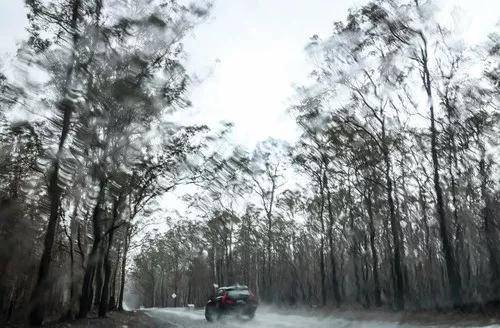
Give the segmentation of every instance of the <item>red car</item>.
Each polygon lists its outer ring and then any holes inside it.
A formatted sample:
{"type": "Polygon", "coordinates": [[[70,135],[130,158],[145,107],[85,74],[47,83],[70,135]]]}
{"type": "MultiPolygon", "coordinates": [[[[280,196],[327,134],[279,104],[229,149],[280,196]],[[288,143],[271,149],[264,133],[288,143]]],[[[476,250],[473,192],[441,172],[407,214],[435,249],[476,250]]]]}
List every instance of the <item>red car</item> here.
{"type": "Polygon", "coordinates": [[[216,290],[215,294],[208,302],[205,308],[205,318],[210,322],[218,319],[224,315],[235,315],[243,319],[247,319],[249,320],[253,318],[258,305],[258,301],[255,295],[249,290],[247,286],[235,285],[237,286],[220,287],[216,290]]]}

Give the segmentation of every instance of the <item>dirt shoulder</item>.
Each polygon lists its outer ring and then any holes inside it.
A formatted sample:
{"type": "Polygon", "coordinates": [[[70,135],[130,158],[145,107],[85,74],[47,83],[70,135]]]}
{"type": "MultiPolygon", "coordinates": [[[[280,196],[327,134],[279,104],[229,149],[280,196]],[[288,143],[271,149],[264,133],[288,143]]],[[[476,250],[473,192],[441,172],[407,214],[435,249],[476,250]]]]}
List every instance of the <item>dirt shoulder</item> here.
{"type": "MultiPolygon", "coordinates": [[[[159,327],[151,318],[141,311],[126,311],[122,312],[109,312],[106,318],[91,317],[86,319],[81,319],[69,322],[51,323],[46,324],[42,327],[55,328],[81,328],[85,327],[108,328],[154,328],[159,327]]],[[[5,327],[14,328],[19,328],[30,327],[27,325],[8,325],[5,327]]],[[[162,327],[168,328],[168,326],[162,325],[162,327]]]]}
{"type": "Polygon", "coordinates": [[[409,324],[421,326],[466,327],[474,326],[478,327],[491,325],[500,323],[500,316],[491,314],[471,313],[448,312],[448,313],[431,311],[425,312],[409,312],[397,313],[389,311],[340,311],[333,314],[335,316],[344,318],[350,320],[389,322],[404,324],[409,324]]]}
{"type": "Polygon", "coordinates": [[[398,312],[383,308],[379,309],[347,308],[315,308],[303,307],[289,308],[266,306],[261,306],[268,311],[275,311],[284,314],[296,314],[306,316],[341,318],[352,321],[380,322],[404,324],[419,326],[462,327],[479,327],[495,325],[500,325],[500,309],[494,311],[472,312],[446,311],[413,311],[398,312]]]}
{"type": "Polygon", "coordinates": [[[489,312],[483,313],[479,312],[467,313],[455,311],[444,312],[434,311],[398,312],[383,309],[379,310],[365,310],[358,309],[354,310],[341,310],[319,311],[325,315],[329,315],[342,318],[349,320],[388,322],[404,324],[410,324],[420,326],[466,327],[474,326],[478,327],[500,324],[500,313],[496,312],[489,312]]]}
{"type": "Polygon", "coordinates": [[[426,312],[406,313],[401,316],[401,323],[413,323],[423,325],[438,325],[458,327],[485,326],[495,325],[500,323],[500,317],[498,314],[486,313],[462,313],[458,312],[440,313],[428,311],[430,312],[426,312]]]}

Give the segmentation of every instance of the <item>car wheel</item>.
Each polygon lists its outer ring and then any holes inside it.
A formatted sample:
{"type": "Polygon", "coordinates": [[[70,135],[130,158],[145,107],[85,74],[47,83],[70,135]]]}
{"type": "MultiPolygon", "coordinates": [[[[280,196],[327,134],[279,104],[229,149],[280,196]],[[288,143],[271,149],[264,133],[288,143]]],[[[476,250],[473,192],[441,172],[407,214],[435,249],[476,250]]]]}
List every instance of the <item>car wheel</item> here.
{"type": "Polygon", "coordinates": [[[207,305],[205,309],[205,317],[208,322],[212,322],[218,319],[218,312],[215,306],[213,305],[207,305]]]}
{"type": "Polygon", "coordinates": [[[239,317],[240,320],[245,321],[250,321],[254,318],[255,314],[255,310],[254,312],[240,313],[238,317],[239,317]]]}
{"type": "Polygon", "coordinates": [[[255,312],[252,312],[248,314],[249,321],[250,320],[252,320],[254,318],[255,314],[255,312]]]}

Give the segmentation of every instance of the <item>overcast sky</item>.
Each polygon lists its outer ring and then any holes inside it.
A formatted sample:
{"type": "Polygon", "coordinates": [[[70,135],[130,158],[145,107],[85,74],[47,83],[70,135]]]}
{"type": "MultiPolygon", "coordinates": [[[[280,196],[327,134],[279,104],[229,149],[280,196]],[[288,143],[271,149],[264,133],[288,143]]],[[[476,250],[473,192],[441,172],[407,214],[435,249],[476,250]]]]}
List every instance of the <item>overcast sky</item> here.
{"type": "MultiPolygon", "coordinates": [[[[311,68],[303,50],[310,36],[316,34],[326,37],[331,30],[332,22],[342,19],[346,16],[348,8],[358,6],[367,0],[216,0],[210,19],[191,32],[185,42],[189,56],[187,65],[190,71],[203,81],[193,86],[192,93],[193,108],[182,116],[192,121],[213,125],[222,120],[235,122],[234,141],[252,147],[256,142],[271,136],[276,138],[293,139],[295,135],[293,120],[286,113],[294,93],[293,85],[305,80],[311,68]]],[[[450,20],[451,14],[456,17],[455,26],[461,29],[469,40],[477,40],[490,31],[500,16],[500,0],[444,0],[438,1],[443,9],[443,20],[450,20]]],[[[23,4],[25,0],[0,0],[0,53],[7,52],[13,53],[16,48],[16,40],[22,38],[26,22],[23,4]]]]}
{"type": "MultiPolygon", "coordinates": [[[[202,82],[193,84],[192,95],[193,108],[180,115],[182,119],[191,123],[203,123],[214,127],[221,120],[235,122],[233,141],[252,148],[256,142],[272,137],[292,141],[296,136],[295,124],[287,113],[287,108],[291,105],[294,94],[294,85],[299,85],[305,81],[312,67],[303,51],[311,35],[317,34],[321,37],[327,37],[331,31],[332,23],[346,17],[348,8],[359,6],[368,0],[216,0],[210,19],[191,32],[185,41],[188,57],[187,68],[202,82]]],[[[500,17],[500,0],[443,0],[438,2],[442,8],[442,20],[461,30],[468,41],[482,41],[500,17]]],[[[6,52],[15,53],[16,41],[23,37],[26,24],[23,0],[0,0],[0,55],[6,52]]],[[[186,190],[180,188],[177,192],[164,195],[160,201],[167,211],[174,208],[186,214],[185,205],[176,198],[186,190]]],[[[6,56],[1,55],[0,64],[6,56]]]]}
{"type": "Polygon", "coordinates": [[[194,111],[204,122],[214,123],[222,118],[235,123],[235,141],[250,145],[269,136],[287,139],[294,138],[295,128],[293,120],[287,115],[286,110],[294,93],[293,84],[304,79],[310,69],[303,49],[312,34],[324,34],[329,33],[332,21],[343,17],[351,5],[360,3],[360,0],[351,1],[315,0],[220,0],[215,2],[213,13],[208,22],[198,27],[185,43],[190,57],[191,68],[197,69],[201,77],[211,73],[202,84],[195,88],[193,93],[194,111]]]}
{"type": "MultiPolygon", "coordinates": [[[[311,68],[303,48],[314,33],[324,37],[329,35],[333,22],[345,18],[349,8],[359,6],[368,1],[364,0],[217,0],[209,22],[198,27],[185,43],[190,57],[190,68],[195,70],[202,77],[209,75],[202,84],[194,88],[193,98],[194,104],[193,112],[197,118],[209,123],[214,123],[222,119],[235,122],[235,141],[243,143],[251,147],[254,143],[270,136],[286,139],[293,139],[295,135],[295,124],[286,112],[294,95],[293,85],[305,80],[311,68]]],[[[500,0],[445,0],[437,1],[442,7],[444,20],[450,20],[451,16],[458,17],[455,26],[463,31],[467,39],[476,40],[490,30],[500,17],[500,0]]]]}

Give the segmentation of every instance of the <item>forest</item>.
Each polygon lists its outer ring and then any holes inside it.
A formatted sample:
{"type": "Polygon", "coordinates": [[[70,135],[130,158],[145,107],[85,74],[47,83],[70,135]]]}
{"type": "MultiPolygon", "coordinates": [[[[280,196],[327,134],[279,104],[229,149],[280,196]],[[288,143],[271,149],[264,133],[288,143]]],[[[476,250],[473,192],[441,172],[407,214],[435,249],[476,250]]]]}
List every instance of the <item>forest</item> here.
{"type": "Polygon", "coordinates": [[[190,107],[191,79],[184,66],[183,38],[210,16],[211,3],[186,4],[176,0],[24,0],[28,15],[28,39],[22,42],[13,61],[0,64],[0,322],[27,319],[33,325],[60,318],[67,320],[131,307],[204,306],[215,285],[244,284],[256,292],[261,302],[287,307],[384,308],[398,311],[453,309],[473,311],[500,306],[500,198],[498,144],[500,109],[500,30],[492,30],[479,45],[465,39],[436,15],[436,0],[374,0],[351,10],[343,21],[332,22],[330,34],[304,40],[304,47],[314,66],[308,81],[302,81],[288,112],[296,122],[299,137],[293,141],[268,138],[252,149],[230,143],[231,122],[214,128],[203,125],[183,125],[172,119],[172,114],[190,107]],[[175,206],[161,201],[166,194],[176,193],[189,211],[157,222],[161,207],[175,206]]]}

